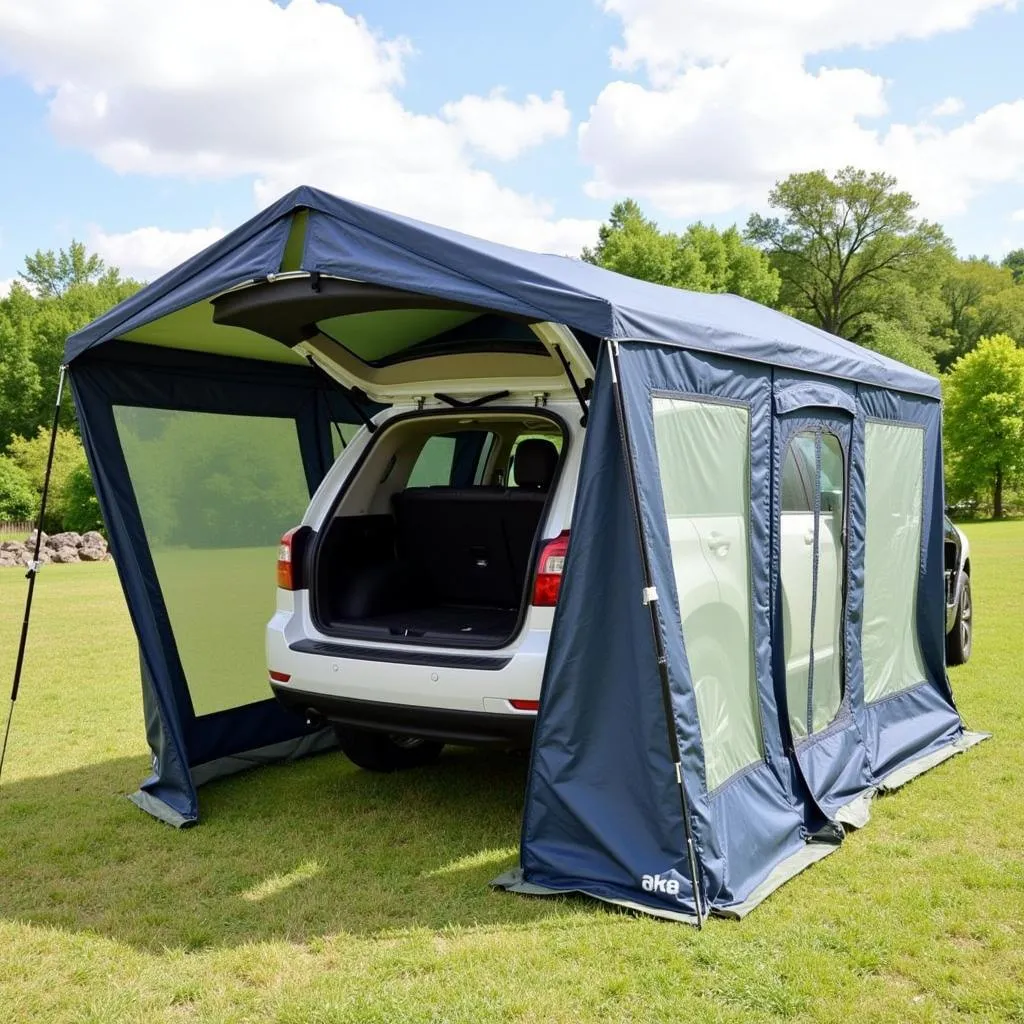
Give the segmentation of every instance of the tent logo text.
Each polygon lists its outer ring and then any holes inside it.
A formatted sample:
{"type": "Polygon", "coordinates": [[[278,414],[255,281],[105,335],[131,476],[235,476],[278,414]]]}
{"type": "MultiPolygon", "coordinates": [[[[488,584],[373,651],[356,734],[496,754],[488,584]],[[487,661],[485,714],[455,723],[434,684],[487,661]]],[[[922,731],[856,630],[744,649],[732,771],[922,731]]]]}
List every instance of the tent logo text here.
{"type": "Polygon", "coordinates": [[[679,895],[680,889],[679,880],[664,877],[659,874],[652,875],[644,874],[641,880],[641,887],[645,892],[662,893],[675,897],[679,895]]]}

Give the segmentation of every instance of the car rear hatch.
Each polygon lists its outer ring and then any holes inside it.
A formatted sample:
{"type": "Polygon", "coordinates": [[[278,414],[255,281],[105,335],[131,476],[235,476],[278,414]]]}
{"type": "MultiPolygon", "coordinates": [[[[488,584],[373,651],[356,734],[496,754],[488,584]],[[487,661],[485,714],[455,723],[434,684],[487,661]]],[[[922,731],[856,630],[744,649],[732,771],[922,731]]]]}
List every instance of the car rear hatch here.
{"type": "Polygon", "coordinates": [[[383,404],[465,404],[500,395],[530,403],[575,397],[583,403],[593,376],[597,339],[577,335],[562,324],[530,321],[402,290],[315,274],[287,274],[232,290],[214,299],[215,322],[245,328],[276,340],[305,356],[351,391],[383,404]]]}

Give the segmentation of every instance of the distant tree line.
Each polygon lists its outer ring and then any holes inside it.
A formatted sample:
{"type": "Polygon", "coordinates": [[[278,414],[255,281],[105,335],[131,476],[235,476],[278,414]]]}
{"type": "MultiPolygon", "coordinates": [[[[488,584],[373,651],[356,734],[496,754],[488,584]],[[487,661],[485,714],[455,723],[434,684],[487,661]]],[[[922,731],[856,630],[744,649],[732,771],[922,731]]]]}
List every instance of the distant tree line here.
{"type": "MultiPolygon", "coordinates": [[[[751,215],[744,228],[692,224],[680,232],[664,231],[630,198],[615,204],[593,248],[584,249],[581,259],[638,278],[694,291],[731,293],[771,306],[871,349],[941,377],[944,390],[947,500],[974,504],[996,516],[1024,509],[1024,248],[1011,251],[998,263],[986,256],[959,257],[941,226],[917,217],[915,200],[888,175],[849,168],[831,176],[822,171],[795,174],[777,183],[768,196],[768,213],[751,215]]],[[[19,280],[0,304],[0,521],[30,519],[37,513],[57,376],[66,338],[141,287],[74,240],[66,251],[38,251],[27,257],[19,280]]],[[[70,399],[63,407],[47,529],[90,529],[102,525],[70,399]]],[[[207,517],[228,515],[231,502],[213,501],[217,473],[206,482],[175,477],[177,485],[193,494],[211,492],[207,517]]],[[[237,487],[267,488],[266,474],[254,464],[237,487]]],[[[168,543],[182,543],[167,524],[158,531],[168,543]]],[[[222,528],[239,536],[252,531],[225,520],[222,528]]],[[[211,467],[198,459],[198,474],[211,467]]]]}
{"type": "Polygon", "coordinates": [[[999,517],[1008,510],[1024,510],[1024,248],[1011,251],[998,264],[987,256],[960,258],[941,226],[917,217],[915,200],[888,175],[847,168],[832,176],[820,171],[795,174],[776,184],[768,198],[770,213],[751,215],[745,227],[721,230],[698,223],[679,233],[661,230],[632,199],[617,203],[600,231],[597,246],[583,251],[582,259],[639,278],[696,291],[729,292],[767,304],[832,333],[940,377],[945,391],[947,501],[976,506],[999,517]]]}

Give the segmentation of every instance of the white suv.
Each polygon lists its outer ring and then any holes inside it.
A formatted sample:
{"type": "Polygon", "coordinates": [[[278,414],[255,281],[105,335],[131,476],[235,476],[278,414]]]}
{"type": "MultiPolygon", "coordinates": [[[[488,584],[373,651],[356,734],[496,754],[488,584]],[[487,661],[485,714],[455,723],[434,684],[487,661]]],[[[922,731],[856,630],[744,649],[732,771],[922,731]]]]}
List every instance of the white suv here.
{"type": "Polygon", "coordinates": [[[267,655],[271,686],[280,701],[312,719],[334,722],[343,750],[358,766],[387,771],[434,760],[445,742],[526,747],[530,742],[568,536],[584,433],[583,397],[594,366],[571,331],[557,324],[518,325],[534,342],[496,342],[486,356],[451,355],[436,346],[418,359],[415,350],[384,368],[363,369],[318,338],[303,345],[306,354],[347,388],[390,406],[350,439],[320,486],[300,525],[282,537],[278,566],[277,610],[267,628],[267,655]]]}
{"type": "MultiPolygon", "coordinates": [[[[277,610],[266,631],[270,685],[280,701],[314,721],[332,722],[345,752],[359,766],[384,772],[435,760],[445,742],[526,747],[530,743],[566,549],[585,429],[583,409],[593,363],[574,334],[559,324],[517,325],[528,341],[496,340],[476,354],[434,343],[374,363],[352,359],[325,331],[298,347],[350,391],[390,405],[350,439],[320,487],[300,524],[283,537],[278,565],[277,610]]],[[[751,668],[737,663],[745,648],[729,639],[747,632],[750,612],[745,519],[683,502],[668,524],[684,624],[700,616],[702,645],[692,658],[696,687],[708,696],[751,668]]],[[[797,445],[797,464],[787,465],[781,536],[785,623],[810,621],[814,520],[809,460],[797,445]]],[[[815,720],[838,710],[840,666],[834,662],[843,573],[841,516],[844,473],[836,470],[819,536],[820,588],[835,593],[835,600],[818,600],[814,650],[816,678],[829,677],[834,698],[815,710],[815,720]]],[[[796,709],[805,707],[810,641],[798,628],[787,645],[787,681],[796,709]]],[[[806,713],[796,714],[794,735],[807,735],[806,713]]]]}

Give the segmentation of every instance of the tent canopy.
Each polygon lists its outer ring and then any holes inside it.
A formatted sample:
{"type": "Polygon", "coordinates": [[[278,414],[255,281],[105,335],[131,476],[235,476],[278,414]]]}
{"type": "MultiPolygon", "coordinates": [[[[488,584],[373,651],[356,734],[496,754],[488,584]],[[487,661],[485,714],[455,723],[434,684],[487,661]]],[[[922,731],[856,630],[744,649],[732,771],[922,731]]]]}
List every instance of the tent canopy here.
{"type": "MultiPolygon", "coordinates": [[[[290,274],[318,274],[396,289],[478,311],[499,312],[536,321],[554,321],[596,338],[652,340],[931,397],[939,397],[939,384],[934,378],[778,312],[733,295],[694,293],[633,279],[573,259],[515,249],[347,201],[309,187],[298,188],[213,245],[153,283],[67,340],[66,362],[113,339],[262,360],[301,362],[301,357],[253,331],[215,323],[212,298],[228,290],[290,274]]],[[[399,318],[387,310],[364,316],[358,329],[370,336],[382,330],[392,342],[412,345],[457,322],[438,315],[399,318]]]]}
{"type": "Polygon", "coordinates": [[[862,823],[870,794],[901,782],[969,744],[945,675],[941,410],[936,379],[736,296],[695,294],[629,279],[571,259],[520,251],[300,188],[67,340],[66,355],[88,456],[140,647],[147,730],[155,768],[134,799],[157,817],[181,826],[198,820],[197,785],[222,773],[322,748],[330,740],[268,698],[262,662],[262,629],[273,610],[272,563],[276,537],[294,523],[356,425],[378,409],[352,381],[400,381],[411,365],[496,367],[525,381],[566,381],[563,363],[596,368],[562,592],[554,620],[529,775],[520,872],[502,883],[526,892],[580,892],[666,916],[698,919],[709,912],[741,914],[797,870],[834,849],[844,823],[862,823]],[[349,375],[342,388],[306,361],[310,347],[335,354],[349,375]]]}

